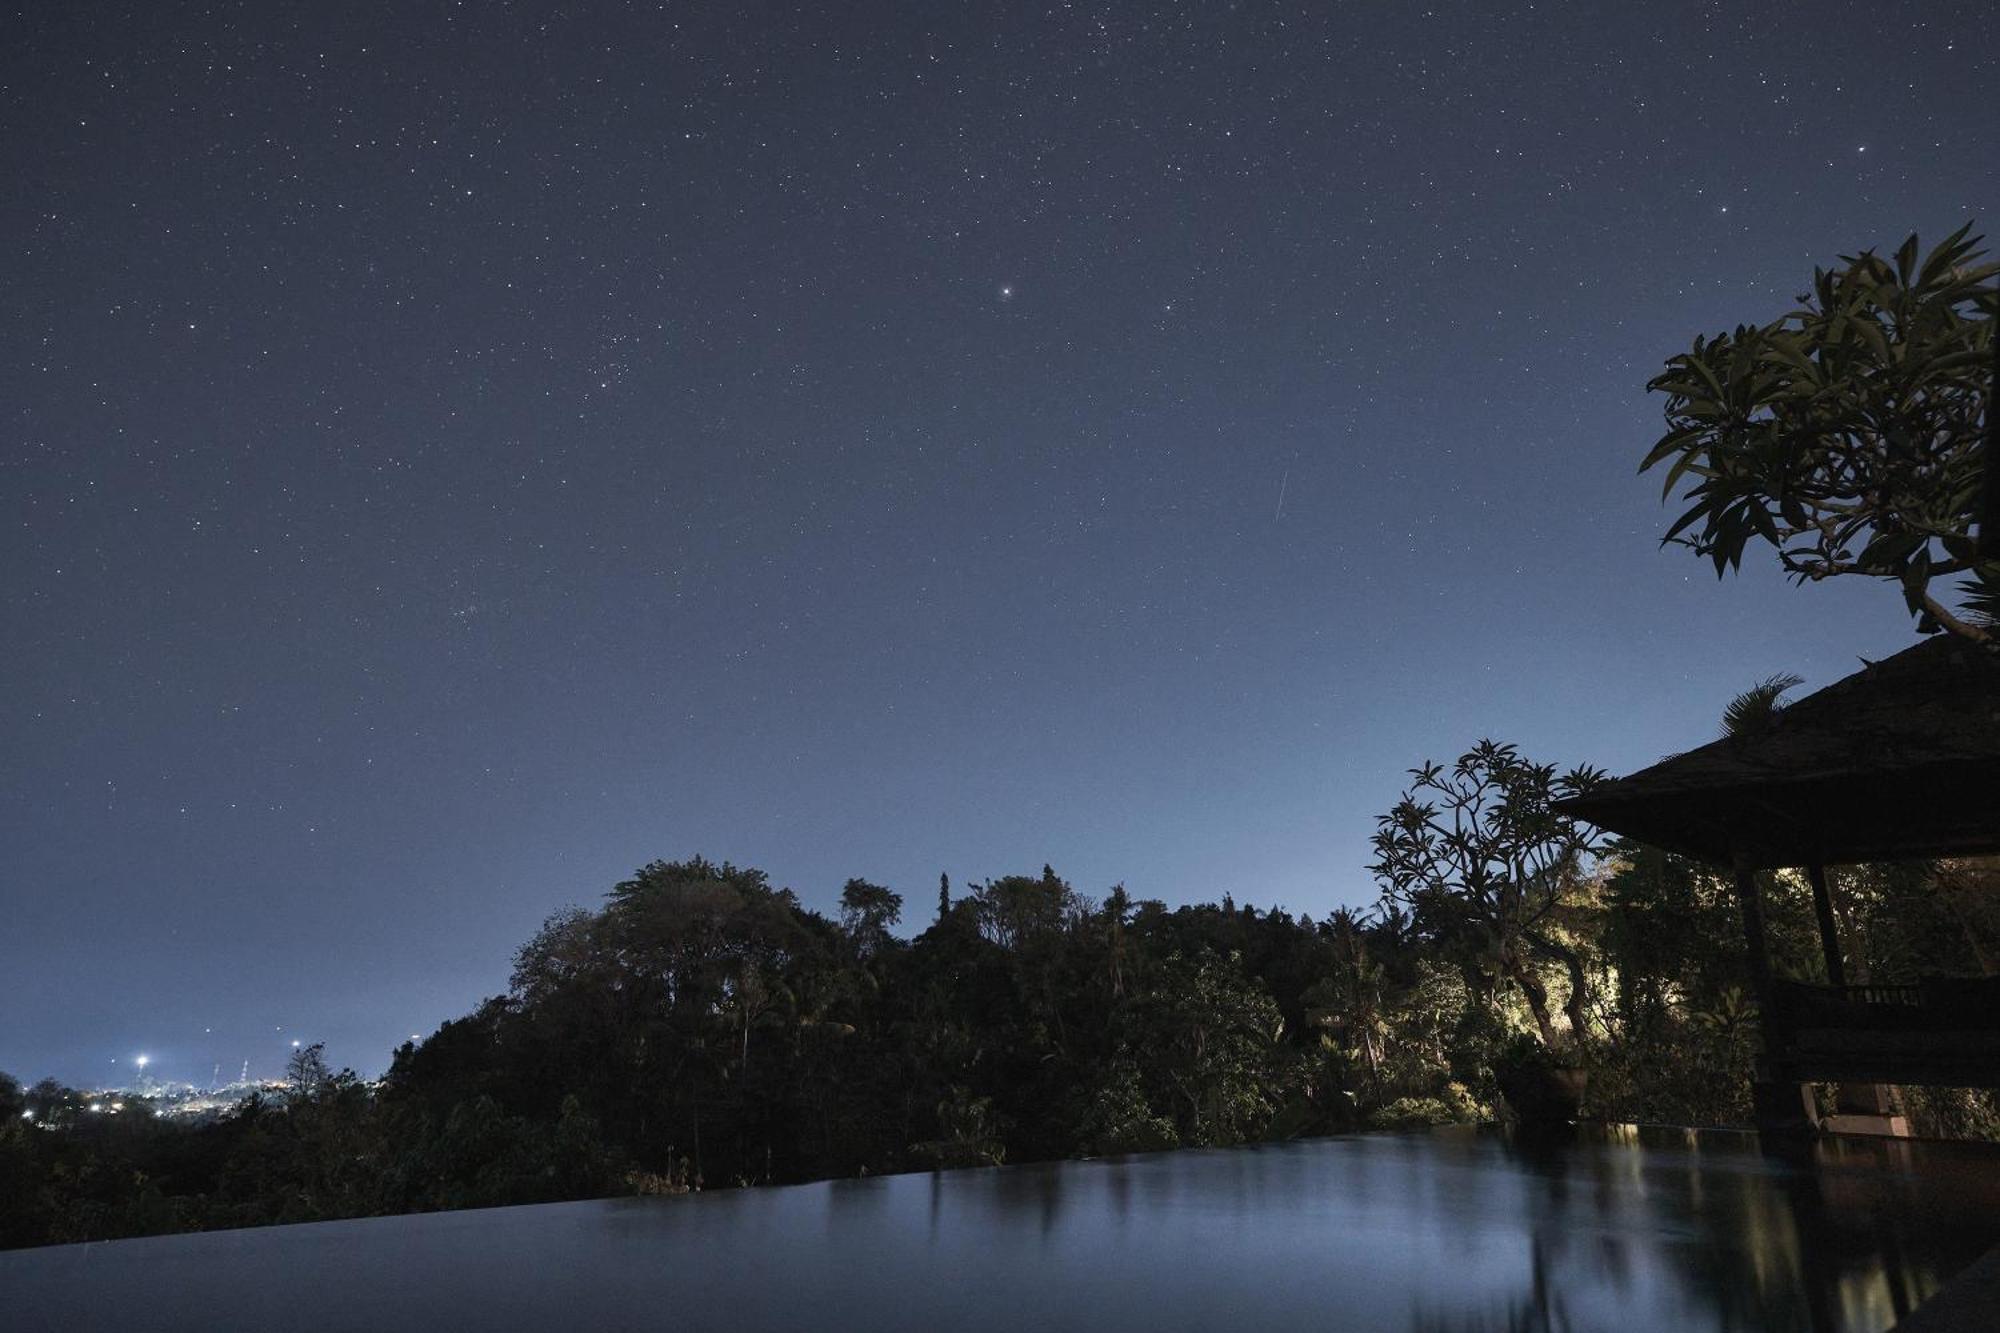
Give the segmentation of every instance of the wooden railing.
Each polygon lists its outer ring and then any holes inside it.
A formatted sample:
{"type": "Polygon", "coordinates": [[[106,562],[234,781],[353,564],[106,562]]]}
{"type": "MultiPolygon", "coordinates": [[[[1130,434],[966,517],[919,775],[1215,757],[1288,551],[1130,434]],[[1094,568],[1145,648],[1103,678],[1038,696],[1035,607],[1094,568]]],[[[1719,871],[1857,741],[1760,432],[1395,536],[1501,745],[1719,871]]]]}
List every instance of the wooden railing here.
{"type": "Polygon", "coordinates": [[[1883,1005],[1921,1006],[1924,1002],[1924,994],[1922,985],[1879,985],[1865,984],[1840,987],[1816,987],[1832,998],[1848,1003],[1883,1005]]]}
{"type": "Polygon", "coordinates": [[[1816,1028],[1927,1031],[2000,1031],[2000,978],[1965,979],[1929,978],[1915,984],[1825,986],[1779,980],[1773,984],[1774,1018],[1780,1029],[1816,1028]]]}
{"type": "Polygon", "coordinates": [[[1763,1026],[1767,1066],[1782,1081],[1836,1081],[2000,1088],[2000,978],[1980,979],[1928,979],[1914,985],[1819,986],[1787,981],[1774,982],[1763,1026]]]}

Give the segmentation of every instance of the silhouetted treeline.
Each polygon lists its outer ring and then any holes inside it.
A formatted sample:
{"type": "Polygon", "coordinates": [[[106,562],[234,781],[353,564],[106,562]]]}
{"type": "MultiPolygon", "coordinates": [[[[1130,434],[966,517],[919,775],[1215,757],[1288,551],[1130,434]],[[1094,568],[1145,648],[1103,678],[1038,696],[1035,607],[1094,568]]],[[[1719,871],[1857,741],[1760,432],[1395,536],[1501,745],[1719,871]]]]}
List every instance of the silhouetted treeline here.
{"type": "MultiPolygon", "coordinates": [[[[1621,844],[1516,925],[1537,948],[1514,951],[1506,931],[1455,900],[1449,885],[1317,919],[1233,903],[1172,908],[1114,889],[1092,900],[1048,870],[953,890],[944,882],[920,934],[899,938],[905,900],[882,886],[850,880],[835,919],[809,909],[758,871],[699,860],[651,864],[612,890],[602,908],[559,913],[517,952],[510,991],[399,1051],[378,1085],[324,1069],[314,1048],[295,1059],[287,1087],[207,1124],[92,1112],[67,1088],[0,1082],[0,1244],[23,1245],[122,1235],[1139,1151],[1490,1117],[1498,1112],[1495,1069],[1553,1058],[1588,1069],[1587,1113],[1611,1119],[1710,1124],[1745,1122],[1755,1013],[1745,997],[1741,930],[1728,887],[1692,862],[1621,844]]],[[[1961,867],[1885,867],[1846,873],[1840,885],[1854,966],[1881,983],[1935,971],[1990,972],[2000,940],[1991,872],[1961,867]]],[[[1821,959],[1804,886],[1773,877],[1771,930],[1781,970],[1810,979],[1821,959]]],[[[1987,1095],[1909,1092],[1922,1131],[1992,1136],[2000,1122],[1987,1095]]]]}

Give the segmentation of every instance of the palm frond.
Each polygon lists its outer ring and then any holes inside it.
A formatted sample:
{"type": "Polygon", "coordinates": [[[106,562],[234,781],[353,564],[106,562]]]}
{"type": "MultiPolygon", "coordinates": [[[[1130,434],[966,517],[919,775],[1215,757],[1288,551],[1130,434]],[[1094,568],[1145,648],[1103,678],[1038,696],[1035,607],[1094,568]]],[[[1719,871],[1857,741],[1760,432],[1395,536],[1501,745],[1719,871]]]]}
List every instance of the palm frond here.
{"type": "Polygon", "coordinates": [[[1791,673],[1781,673],[1768,678],[1733,698],[1725,708],[1722,718],[1723,732],[1725,737],[1742,738],[1759,734],[1769,728],[1780,708],[1778,701],[1783,694],[1803,683],[1803,678],[1791,673]]]}
{"type": "Polygon", "coordinates": [[[2000,562],[1994,562],[1978,571],[1974,578],[1962,581],[1958,586],[1962,596],[1961,605],[1967,619],[1984,629],[2000,628],[2000,562]]]}

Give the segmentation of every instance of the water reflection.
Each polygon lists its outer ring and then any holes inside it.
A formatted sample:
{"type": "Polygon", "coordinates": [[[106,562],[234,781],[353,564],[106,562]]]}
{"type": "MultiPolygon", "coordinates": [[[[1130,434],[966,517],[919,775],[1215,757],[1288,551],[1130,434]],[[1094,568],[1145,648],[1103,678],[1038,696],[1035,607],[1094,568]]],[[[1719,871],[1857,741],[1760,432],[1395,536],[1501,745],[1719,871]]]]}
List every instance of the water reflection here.
{"type": "Polygon", "coordinates": [[[1790,1159],[1763,1154],[1750,1136],[1615,1128],[1560,1142],[1517,1142],[1473,1131],[1360,1138],[712,1194],[393,1219],[0,1254],[0,1290],[25,1329],[278,1323],[305,1307],[330,1328],[509,1327],[952,1328],[1508,1330],[1883,1330],[2000,1237],[2000,1153],[1976,1147],[1845,1140],[1790,1159]]]}
{"type": "Polygon", "coordinates": [[[1834,1141],[1788,1152],[1760,1147],[1753,1136],[1628,1127],[1581,1132],[1568,1143],[1532,1142],[1499,1145],[1509,1160],[1539,1182],[1525,1203],[1530,1258],[1522,1289],[1481,1309],[1418,1313],[1411,1326],[1427,1330],[1557,1330],[1598,1326],[1597,1316],[1577,1318],[1569,1294],[1595,1308],[1602,1293],[1613,1296],[1604,1323],[1617,1308],[1661,1310],[1677,1302],[1680,1312],[1654,1317],[1659,1326],[1729,1329],[1875,1330],[1891,1327],[1997,1238],[2000,1158],[1980,1147],[1855,1139],[1834,1141]]]}

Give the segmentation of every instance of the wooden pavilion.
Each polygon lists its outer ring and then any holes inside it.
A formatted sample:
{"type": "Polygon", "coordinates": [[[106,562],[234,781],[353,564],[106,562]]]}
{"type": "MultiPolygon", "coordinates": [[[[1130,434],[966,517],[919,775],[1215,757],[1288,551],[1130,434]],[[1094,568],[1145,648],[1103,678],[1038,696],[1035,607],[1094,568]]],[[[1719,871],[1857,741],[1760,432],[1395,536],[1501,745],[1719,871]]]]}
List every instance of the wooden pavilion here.
{"type": "Polygon", "coordinates": [[[1905,986],[1849,985],[1825,870],[1841,864],[2000,854],[2000,655],[1949,634],[1935,636],[1784,708],[1756,735],[1718,740],[1558,804],[1560,810],[1604,829],[1732,870],[1740,900],[1753,990],[1760,1007],[1764,1051],[1756,1071],[1756,1105],[1759,1128],[1794,1132],[1814,1127],[1810,1100],[1800,1090],[1812,1081],[2000,1088],[2000,978],[1932,980],[1905,986]],[[1772,975],[1758,870],[1803,868],[1811,886],[1828,984],[1808,984],[1772,975]]]}

